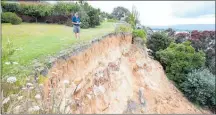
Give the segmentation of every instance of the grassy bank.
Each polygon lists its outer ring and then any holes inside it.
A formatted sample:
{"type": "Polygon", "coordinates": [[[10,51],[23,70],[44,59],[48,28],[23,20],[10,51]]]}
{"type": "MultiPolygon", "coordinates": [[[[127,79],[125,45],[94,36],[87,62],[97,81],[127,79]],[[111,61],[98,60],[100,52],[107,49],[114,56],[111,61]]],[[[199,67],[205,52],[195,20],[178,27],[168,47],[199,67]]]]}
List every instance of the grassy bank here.
{"type": "MultiPolygon", "coordinates": [[[[111,32],[114,31],[114,23],[106,22],[104,22],[99,26],[95,28],[85,29],[81,29],[81,32],[80,39],[75,39],[72,27],[68,27],[63,25],[51,24],[47,24],[23,23],[20,25],[2,24],[2,46],[5,47],[7,43],[8,39],[13,43],[13,47],[17,48],[18,50],[11,57],[12,60],[16,62],[20,65],[24,65],[28,67],[34,59],[38,59],[38,58],[42,59],[49,55],[53,55],[61,51],[62,50],[67,48],[76,43],[93,39],[94,38],[111,32]]],[[[8,65],[3,62],[3,74],[8,73],[10,73],[10,71],[14,71],[13,69],[7,69],[9,66],[11,67],[13,65],[8,65]]]]}

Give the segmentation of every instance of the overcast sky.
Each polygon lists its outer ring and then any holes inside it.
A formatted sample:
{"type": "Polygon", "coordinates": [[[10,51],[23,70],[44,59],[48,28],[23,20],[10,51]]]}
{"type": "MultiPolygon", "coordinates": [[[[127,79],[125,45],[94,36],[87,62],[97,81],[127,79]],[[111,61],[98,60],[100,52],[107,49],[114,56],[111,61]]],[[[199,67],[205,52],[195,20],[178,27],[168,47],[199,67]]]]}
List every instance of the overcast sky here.
{"type": "Polygon", "coordinates": [[[94,7],[99,8],[103,11],[105,11],[111,13],[113,9],[114,8],[118,6],[122,6],[129,9],[131,11],[133,5],[136,7],[140,14],[140,18],[141,24],[148,25],[157,25],[157,26],[181,24],[215,24],[215,2],[213,1],[87,1],[94,7]]]}
{"type": "Polygon", "coordinates": [[[131,11],[133,5],[136,7],[140,14],[139,18],[141,22],[141,24],[149,26],[154,26],[152,25],[159,26],[164,26],[180,24],[215,24],[215,2],[213,1],[88,1],[89,4],[96,8],[100,8],[101,10],[106,12],[111,13],[115,7],[120,6],[124,7],[130,10],[131,11]]]}

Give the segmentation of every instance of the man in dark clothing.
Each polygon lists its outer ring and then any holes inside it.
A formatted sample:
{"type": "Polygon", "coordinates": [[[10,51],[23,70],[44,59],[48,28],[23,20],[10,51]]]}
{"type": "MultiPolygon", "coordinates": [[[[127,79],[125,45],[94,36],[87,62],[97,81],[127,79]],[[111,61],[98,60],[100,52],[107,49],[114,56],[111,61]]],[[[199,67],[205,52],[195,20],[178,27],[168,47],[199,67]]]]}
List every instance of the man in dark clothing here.
{"type": "Polygon", "coordinates": [[[76,14],[75,12],[75,16],[72,17],[73,28],[74,34],[75,32],[75,37],[78,38],[79,38],[80,28],[80,23],[81,25],[80,19],[77,12],[76,14]]]}

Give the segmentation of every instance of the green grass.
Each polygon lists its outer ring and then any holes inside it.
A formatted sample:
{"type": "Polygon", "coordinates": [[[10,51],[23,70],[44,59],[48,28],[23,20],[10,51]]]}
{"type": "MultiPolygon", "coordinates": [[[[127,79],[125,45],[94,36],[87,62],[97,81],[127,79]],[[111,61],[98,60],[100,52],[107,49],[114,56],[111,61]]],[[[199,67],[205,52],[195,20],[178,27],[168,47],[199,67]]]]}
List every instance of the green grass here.
{"type": "Polygon", "coordinates": [[[90,39],[101,36],[107,33],[114,31],[114,28],[113,23],[104,22],[106,23],[103,23],[99,26],[95,28],[85,29],[81,29],[81,32],[80,39],[75,39],[74,34],[72,30],[72,27],[68,27],[63,25],[51,24],[34,24],[24,23],[20,25],[2,24],[2,44],[4,48],[8,38],[13,42],[14,46],[14,47],[23,49],[16,52],[12,57],[12,59],[17,61],[22,64],[27,64],[31,62],[34,59],[51,54],[51,55],[56,53],[63,49],[67,48],[75,43],[82,41],[90,40],[90,39]]]}
{"type": "MultiPolygon", "coordinates": [[[[28,65],[35,59],[42,59],[46,58],[46,56],[50,55],[54,55],[62,50],[67,48],[79,42],[87,41],[92,39],[114,31],[114,23],[108,22],[104,22],[99,26],[95,28],[83,29],[81,29],[81,32],[80,39],[75,39],[75,38],[72,27],[64,26],[66,25],[50,24],[28,23],[23,23],[20,25],[2,24],[2,44],[3,48],[6,45],[8,38],[12,41],[15,48],[20,48],[24,50],[19,50],[14,53],[11,57],[11,59],[17,62],[21,65],[29,66],[28,65]]],[[[3,69],[4,73],[11,73],[9,72],[14,70],[12,69],[3,69]]],[[[7,65],[5,66],[9,66],[11,65],[7,65]]]]}

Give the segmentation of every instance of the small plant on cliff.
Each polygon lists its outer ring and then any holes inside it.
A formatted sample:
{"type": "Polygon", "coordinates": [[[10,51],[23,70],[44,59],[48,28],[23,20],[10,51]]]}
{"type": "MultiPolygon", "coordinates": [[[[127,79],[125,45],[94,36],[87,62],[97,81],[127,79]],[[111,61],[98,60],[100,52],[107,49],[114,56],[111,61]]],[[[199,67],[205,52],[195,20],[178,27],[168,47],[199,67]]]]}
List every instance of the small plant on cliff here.
{"type": "Polygon", "coordinates": [[[115,31],[115,32],[119,33],[120,32],[127,32],[131,33],[132,31],[132,29],[130,25],[128,24],[120,24],[116,26],[115,31]]]}
{"type": "Polygon", "coordinates": [[[189,99],[193,102],[199,105],[203,106],[207,106],[212,109],[213,108],[215,108],[216,106],[215,97],[216,99],[215,86],[215,76],[207,69],[198,69],[200,70],[195,70],[188,74],[185,80],[181,85],[181,89],[188,98],[189,99]]]}
{"type": "Polygon", "coordinates": [[[204,66],[205,62],[205,55],[202,51],[196,52],[194,48],[190,45],[190,42],[185,42],[181,44],[171,43],[169,47],[164,50],[161,50],[155,53],[160,62],[163,66],[169,79],[175,81],[176,85],[179,86],[179,84],[183,82],[186,78],[186,74],[187,74],[193,70],[204,66]]]}
{"type": "Polygon", "coordinates": [[[135,29],[137,30],[133,30],[132,35],[133,33],[133,37],[139,37],[142,38],[146,43],[146,32],[144,30],[140,29],[135,29]]]}

